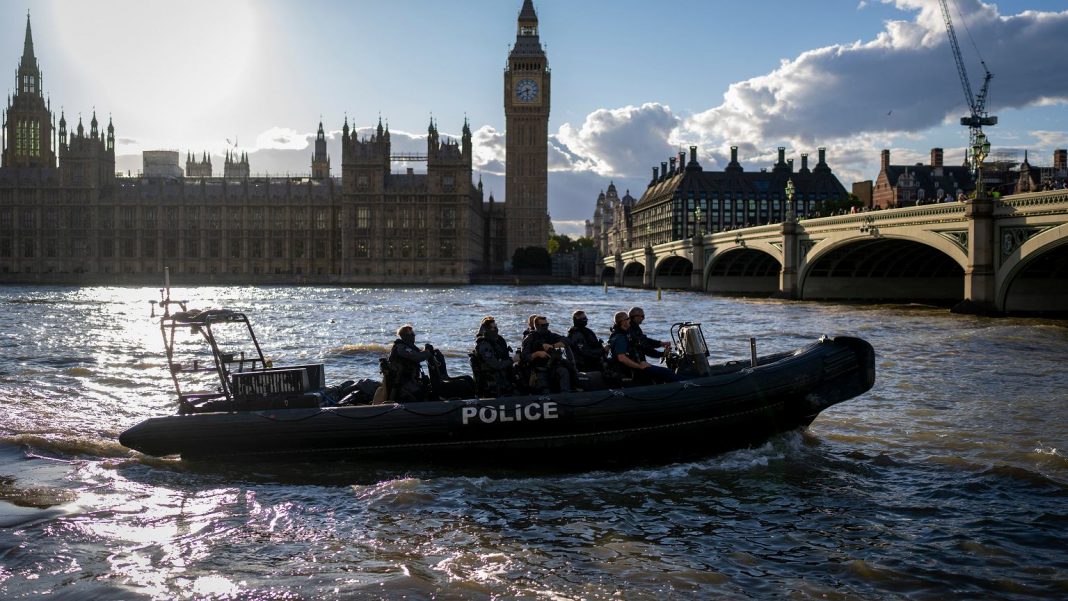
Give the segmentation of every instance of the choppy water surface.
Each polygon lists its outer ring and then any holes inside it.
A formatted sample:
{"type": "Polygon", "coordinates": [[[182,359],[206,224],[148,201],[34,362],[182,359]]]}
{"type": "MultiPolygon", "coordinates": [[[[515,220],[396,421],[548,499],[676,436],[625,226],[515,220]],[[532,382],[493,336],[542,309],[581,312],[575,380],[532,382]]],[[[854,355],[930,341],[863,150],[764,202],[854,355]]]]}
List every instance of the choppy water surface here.
{"type": "Polygon", "coordinates": [[[1068,326],[1063,322],[965,317],[926,307],[855,306],[728,299],[670,291],[659,303],[652,292],[577,287],[551,288],[364,289],[264,287],[175,290],[198,307],[222,306],[251,312],[261,340],[278,363],[325,361],[330,381],[373,376],[398,324],[414,322],[419,338],[449,351],[452,372],[466,371],[464,356],[480,317],[494,315],[513,344],[528,314],[545,312],[556,330],[565,330],[573,309],[585,308],[595,329],[605,331],[613,311],[641,303],[649,316],[645,330],[664,334],[673,320],[701,320],[716,358],[746,358],[749,335],[758,337],[761,353],[792,349],[825,333],[860,335],[878,350],[876,389],[822,414],[807,431],[787,433],[762,446],[691,463],[548,475],[517,467],[491,473],[398,466],[363,467],[344,463],[261,464],[242,467],[145,458],[116,444],[117,433],[142,419],[174,411],[158,330],[148,316],[155,289],[0,287],[0,597],[131,598],[539,597],[555,599],[768,598],[1063,598],[1068,596],[1068,409],[1068,326]]]}

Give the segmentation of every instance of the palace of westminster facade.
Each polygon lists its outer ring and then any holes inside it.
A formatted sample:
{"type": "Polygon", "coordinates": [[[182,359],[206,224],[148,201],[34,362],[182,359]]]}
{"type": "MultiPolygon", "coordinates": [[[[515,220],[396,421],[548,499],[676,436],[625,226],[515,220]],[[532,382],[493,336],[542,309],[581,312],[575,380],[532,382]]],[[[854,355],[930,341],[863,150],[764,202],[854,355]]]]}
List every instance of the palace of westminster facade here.
{"type": "Polygon", "coordinates": [[[363,138],[344,121],[341,177],[331,177],[323,124],[319,124],[310,177],[251,177],[247,156],[227,155],[222,176],[213,176],[210,158],[187,156],[185,173],[178,176],[115,175],[115,129],[110,120],[103,130],[94,112],[87,132],[81,120],[69,129],[62,111],[57,123],[43,92],[40,69],[34,55],[29,15],[16,90],[4,114],[0,184],[0,282],[83,283],[156,283],[166,267],[184,282],[251,283],[450,284],[470,282],[475,274],[501,271],[516,248],[547,245],[547,155],[550,73],[538,35],[538,21],[531,0],[525,0],[518,17],[516,39],[504,74],[507,139],[506,186],[507,204],[485,199],[481,181],[473,182],[471,129],[465,119],[461,140],[442,139],[433,120],[428,129],[426,155],[393,155],[389,129],[380,124],[363,138]],[[392,162],[426,161],[426,173],[393,173],[392,162]]]}

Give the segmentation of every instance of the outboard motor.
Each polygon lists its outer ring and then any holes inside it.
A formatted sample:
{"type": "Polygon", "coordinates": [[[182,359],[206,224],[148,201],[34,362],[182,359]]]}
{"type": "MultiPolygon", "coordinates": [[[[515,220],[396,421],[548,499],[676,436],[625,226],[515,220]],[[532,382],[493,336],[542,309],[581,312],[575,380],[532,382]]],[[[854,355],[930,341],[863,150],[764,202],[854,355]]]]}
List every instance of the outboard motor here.
{"type": "Polygon", "coordinates": [[[710,375],[710,370],[707,358],[710,354],[700,324],[690,323],[684,323],[677,326],[679,352],[682,356],[681,367],[680,371],[684,369],[699,377],[710,375]]]}

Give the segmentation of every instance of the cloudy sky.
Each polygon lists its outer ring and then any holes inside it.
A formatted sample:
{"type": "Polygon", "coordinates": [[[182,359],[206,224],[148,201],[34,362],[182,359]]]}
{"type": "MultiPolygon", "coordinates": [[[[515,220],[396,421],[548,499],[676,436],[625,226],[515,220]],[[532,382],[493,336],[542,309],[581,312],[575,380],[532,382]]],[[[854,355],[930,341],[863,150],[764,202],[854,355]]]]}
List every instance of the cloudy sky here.
{"type": "MultiPolygon", "coordinates": [[[[966,107],[937,0],[760,0],[677,0],[661,3],[633,0],[535,0],[552,72],[550,211],[559,231],[574,233],[610,180],[640,198],[652,166],[693,143],[706,169],[721,169],[735,144],[747,170],[770,166],[780,145],[793,157],[827,146],[829,163],[845,185],[877,176],[880,149],[890,148],[894,164],[926,161],[931,147],[945,147],[947,163],[961,161],[968,132],[957,124],[966,107]]],[[[221,155],[230,143],[249,153],[254,173],[309,173],[313,134],[322,116],[336,173],[340,164],[339,135],[345,115],[356,127],[371,128],[380,116],[389,123],[398,151],[425,149],[425,132],[431,114],[444,134],[458,135],[466,114],[475,130],[476,169],[498,199],[503,199],[504,122],[501,77],[521,0],[356,0],[98,1],[10,0],[0,4],[0,60],[10,67],[9,93],[23,42],[26,8],[31,11],[35,48],[53,108],[63,108],[69,120],[114,117],[122,169],[138,170],[141,150],[165,148],[221,155]]],[[[949,0],[973,88],[982,82],[981,56],[994,74],[987,106],[1001,121],[988,132],[996,151],[1011,157],[1029,151],[1032,164],[1049,165],[1054,148],[1068,147],[1068,4],[1063,0],[949,0]]]]}

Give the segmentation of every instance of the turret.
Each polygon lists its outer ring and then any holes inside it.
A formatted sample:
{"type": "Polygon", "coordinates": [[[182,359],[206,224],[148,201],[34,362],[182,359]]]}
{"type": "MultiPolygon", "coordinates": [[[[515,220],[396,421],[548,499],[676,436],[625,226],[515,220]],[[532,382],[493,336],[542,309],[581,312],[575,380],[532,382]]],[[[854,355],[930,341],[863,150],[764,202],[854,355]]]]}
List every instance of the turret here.
{"type": "Polygon", "coordinates": [[[109,123],[107,128],[107,132],[106,147],[109,152],[114,152],[115,142],[114,132],[114,128],[111,117],[109,114],[109,123]]]}
{"type": "Polygon", "coordinates": [[[330,160],[326,148],[326,142],[324,128],[320,119],[315,144],[315,151],[312,158],[312,178],[320,180],[325,179],[329,177],[330,167],[330,160]]]}

